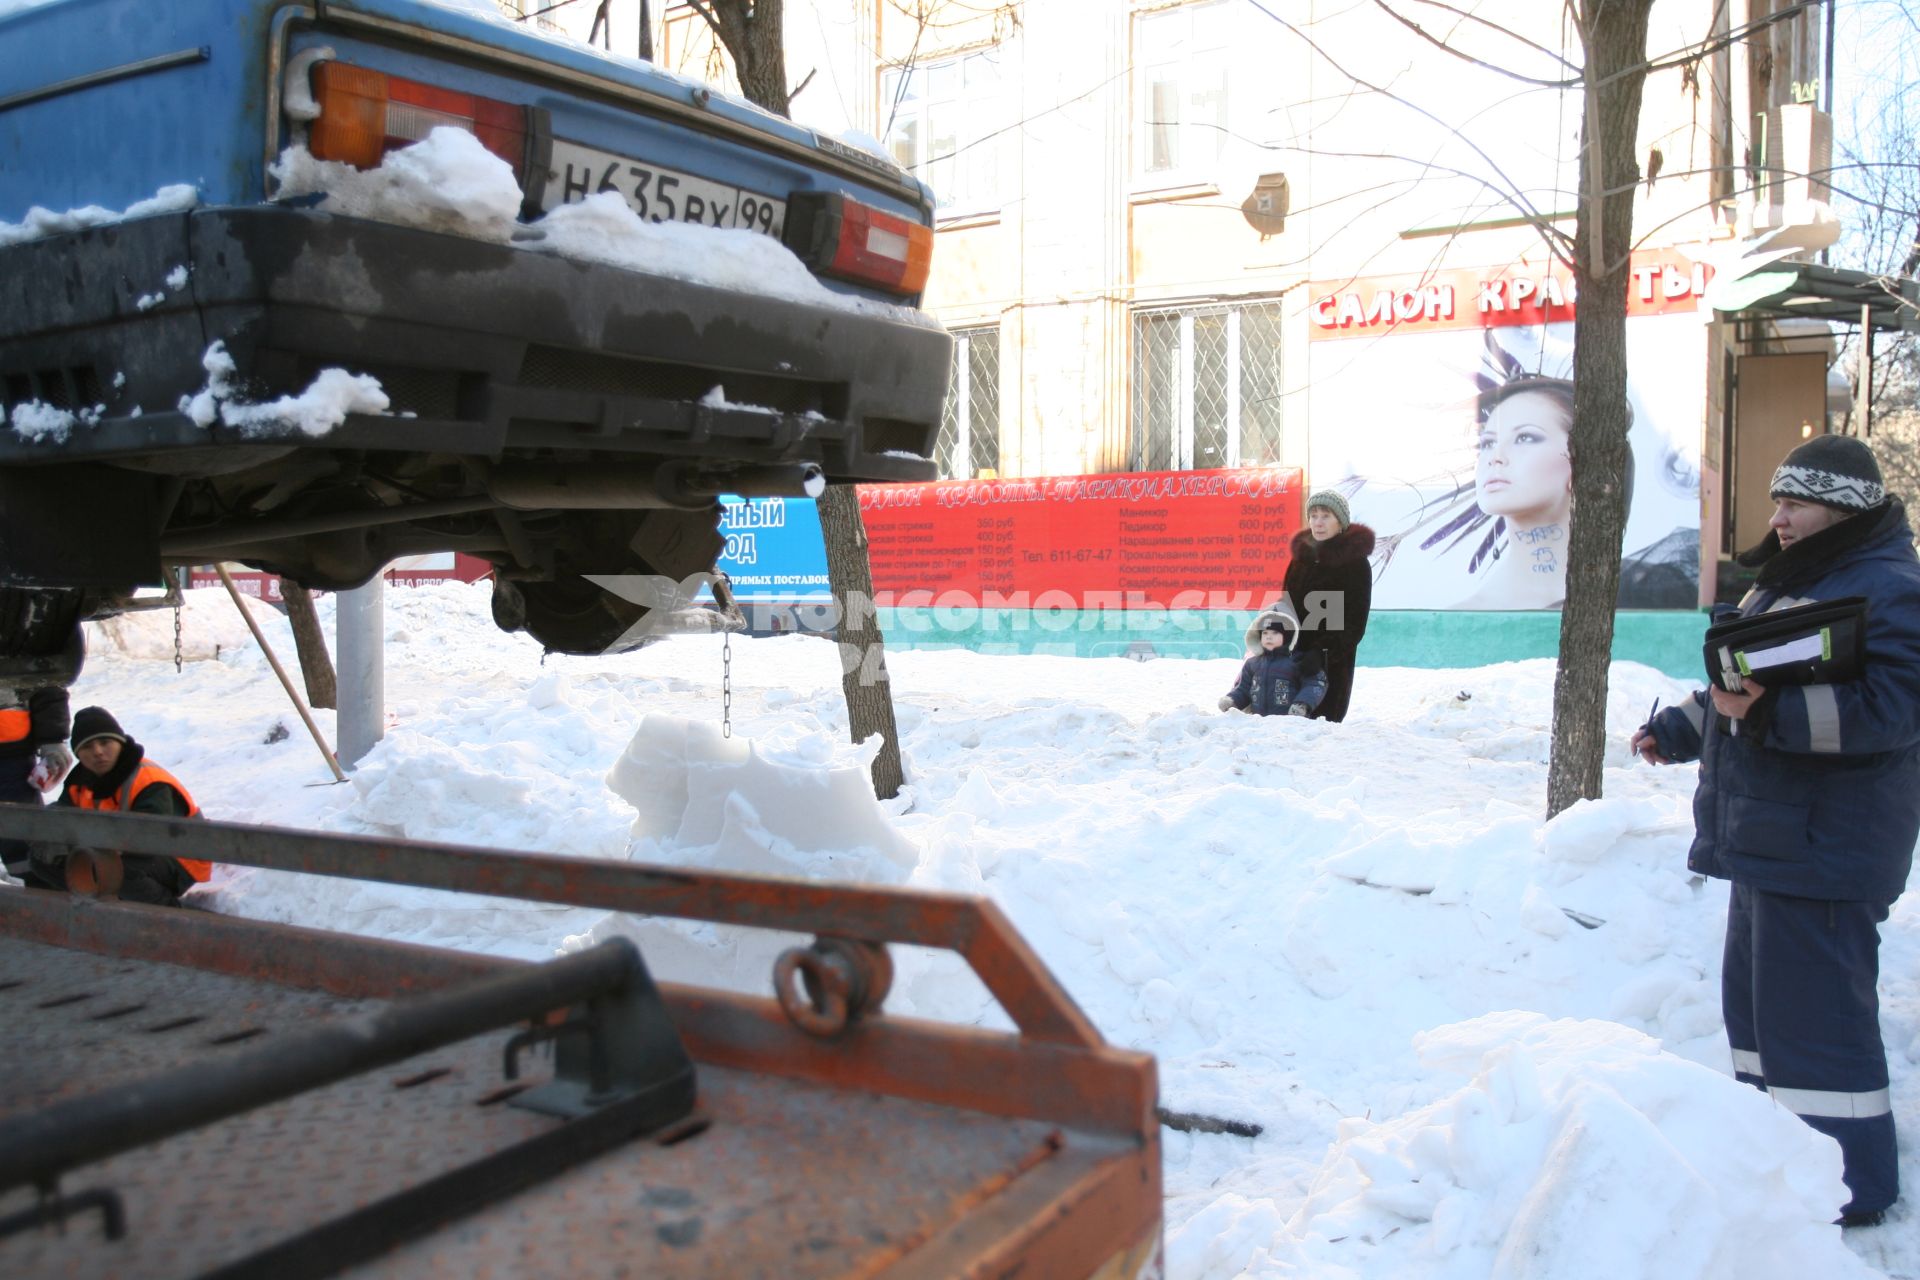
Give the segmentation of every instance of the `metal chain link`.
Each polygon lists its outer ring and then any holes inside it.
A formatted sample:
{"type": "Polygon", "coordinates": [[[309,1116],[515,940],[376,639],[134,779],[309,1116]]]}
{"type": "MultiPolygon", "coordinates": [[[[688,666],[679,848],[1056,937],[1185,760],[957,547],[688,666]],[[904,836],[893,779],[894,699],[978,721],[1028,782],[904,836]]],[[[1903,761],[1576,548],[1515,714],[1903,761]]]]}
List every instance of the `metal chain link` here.
{"type": "Polygon", "coordinates": [[[723,738],[731,738],[731,632],[724,632],[723,637],[722,724],[723,738]]]}
{"type": "Polygon", "coordinates": [[[182,632],[182,607],[177,603],[173,608],[174,631],[174,663],[177,675],[183,670],[182,632]]]}

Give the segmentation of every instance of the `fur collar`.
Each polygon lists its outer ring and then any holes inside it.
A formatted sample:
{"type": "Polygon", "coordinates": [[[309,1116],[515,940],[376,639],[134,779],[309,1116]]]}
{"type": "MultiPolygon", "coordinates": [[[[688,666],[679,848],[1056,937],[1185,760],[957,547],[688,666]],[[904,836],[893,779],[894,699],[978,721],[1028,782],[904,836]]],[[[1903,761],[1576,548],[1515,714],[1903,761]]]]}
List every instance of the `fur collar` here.
{"type": "Polygon", "coordinates": [[[1860,513],[1783,548],[1775,531],[1771,529],[1759,544],[1736,557],[1739,564],[1758,569],[1757,585],[1771,588],[1822,569],[1848,553],[1888,535],[1896,535],[1907,530],[1904,507],[1898,497],[1888,499],[1881,507],[1860,513]]]}
{"type": "Polygon", "coordinates": [[[1355,523],[1324,542],[1317,542],[1308,529],[1303,528],[1294,535],[1291,546],[1291,554],[1295,559],[1335,566],[1366,560],[1375,549],[1376,535],[1367,525],[1355,523]]]}

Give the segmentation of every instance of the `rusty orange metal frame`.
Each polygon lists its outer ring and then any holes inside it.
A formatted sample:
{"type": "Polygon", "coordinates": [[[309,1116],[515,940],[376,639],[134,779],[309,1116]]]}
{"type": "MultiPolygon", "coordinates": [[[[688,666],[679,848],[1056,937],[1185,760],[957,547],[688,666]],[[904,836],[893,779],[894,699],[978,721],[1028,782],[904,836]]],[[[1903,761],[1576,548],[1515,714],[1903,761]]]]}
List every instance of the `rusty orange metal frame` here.
{"type": "MultiPolygon", "coordinates": [[[[991,1193],[940,1233],[874,1259],[872,1274],[940,1276],[1132,1276],[1150,1273],[1158,1257],[1161,1189],[1155,1061],[1148,1055],[1109,1046],[993,903],[952,894],[687,871],[674,868],[152,817],[0,805],[0,836],[77,848],[106,848],[510,898],[952,950],[964,958],[1018,1027],[1016,1035],[886,1015],[863,1018],[830,1040],[802,1032],[772,998],[660,983],[671,1017],[695,1061],[1018,1119],[1046,1121],[1074,1132],[1075,1150],[1108,1156],[1089,1161],[1039,1158],[1033,1168],[1016,1171],[1021,1197],[991,1193]]],[[[438,989],[522,962],[307,928],[47,893],[0,891],[0,933],[100,954],[154,959],[347,996],[390,996],[438,989]]]]}
{"type": "Polygon", "coordinates": [[[45,807],[9,806],[0,815],[0,834],[25,841],[186,858],[551,903],[952,950],[966,961],[1025,1037],[1090,1048],[1103,1044],[1098,1032],[994,903],[981,899],[937,892],[698,872],[654,864],[601,862],[541,853],[506,853],[424,842],[408,842],[132,814],[105,814],[45,807]]]}

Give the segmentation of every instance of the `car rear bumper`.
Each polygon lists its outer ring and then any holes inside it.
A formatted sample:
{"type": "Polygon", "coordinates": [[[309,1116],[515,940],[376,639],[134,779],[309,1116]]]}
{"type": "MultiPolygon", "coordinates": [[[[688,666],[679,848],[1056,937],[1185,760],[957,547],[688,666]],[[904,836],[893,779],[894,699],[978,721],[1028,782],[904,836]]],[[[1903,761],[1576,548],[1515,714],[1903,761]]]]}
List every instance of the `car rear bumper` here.
{"type": "Polygon", "coordinates": [[[295,445],[485,456],[547,451],[656,456],[714,462],[820,462],[832,480],[927,480],[950,366],[950,337],[923,320],[753,294],[451,235],[298,208],[211,208],[111,225],[0,249],[0,394],[9,406],[31,400],[99,413],[58,443],[0,432],[0,464],[117,460],[185,475],[246,467],[248,454],[295,445]],[[303,390],[321,368],[338,367],[380,378],[392,415],[352,415],[325,437],[249,438],[217,422],[202,428],[181,410],[181,400],[205,387],[204,351],[223,341],[255,403],[303,390]]]}

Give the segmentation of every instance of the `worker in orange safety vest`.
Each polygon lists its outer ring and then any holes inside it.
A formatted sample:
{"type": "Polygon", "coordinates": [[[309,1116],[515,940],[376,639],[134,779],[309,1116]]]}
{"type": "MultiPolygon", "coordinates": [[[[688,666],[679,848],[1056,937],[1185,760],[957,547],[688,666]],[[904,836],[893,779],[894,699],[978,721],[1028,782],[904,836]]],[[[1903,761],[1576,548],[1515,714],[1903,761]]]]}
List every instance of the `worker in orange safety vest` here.
{"type": "MultiPolygon", "coordinates": [[[[74,714],[71,744],[77,761],[56,804],[84,809],[198,818],[201,812],[182,783],[168,771],[146,759],[144,748],[130,737],[103,707],[87,707],[74,714]]],[[[186,891],[209,878],[211,862],[154,855],[124,854],[121,859],[123,874],[117,895],[123,900],[175,906],[186,891]]],[[[35,876],[28,877],[29,886],[52,888],[65,887],[49,874],[41,858],[35,854],[35,876]]]]}

